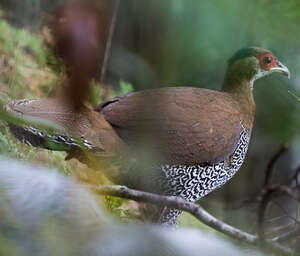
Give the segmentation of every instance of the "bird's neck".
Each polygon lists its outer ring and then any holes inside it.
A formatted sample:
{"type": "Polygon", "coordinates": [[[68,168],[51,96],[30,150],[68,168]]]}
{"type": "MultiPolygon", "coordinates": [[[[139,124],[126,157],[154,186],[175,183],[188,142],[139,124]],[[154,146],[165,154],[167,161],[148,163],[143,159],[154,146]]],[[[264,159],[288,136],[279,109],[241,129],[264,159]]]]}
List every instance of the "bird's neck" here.
{"type": "Polygon", "coordinates": [[[225,79],[222,89],[222,91],[228,93],[237,103],[240,109],[241,116],[241,120],[248,131],[249,132],[251,132],[254,120],[256,107],[253,95],[253,85],[251,80],[247,79],[239,79],[235,78],[237,79],[225,79]]]}

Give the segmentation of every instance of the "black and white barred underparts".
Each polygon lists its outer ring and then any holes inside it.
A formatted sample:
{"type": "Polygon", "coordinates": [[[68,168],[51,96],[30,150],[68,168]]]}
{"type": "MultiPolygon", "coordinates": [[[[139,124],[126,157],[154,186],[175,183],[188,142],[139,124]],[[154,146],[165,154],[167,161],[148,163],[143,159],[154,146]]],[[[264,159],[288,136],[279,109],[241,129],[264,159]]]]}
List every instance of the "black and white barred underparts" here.
{"type": "MultiPolygon", "coordinates": [[[[172,196],[178,196],[190,202],[194,202],[226,183],[239,169],[243,163],[247,152],[250,136],[243,125],[242,130],[235,150],[228,164],[225,160],[216,164],[185,166],[187,165],[161,165],[160,167],[165,175],[164,188],[166,194],[172,196]]],[[[176,209],[171,209],[166,207],[163,212],[160,218],[160,222],[167,226],[172,225],[177,225],[178,217],[181,213],[181,211],[176,209]]]]}
{"type": "Polygon", "coordinates": [[[54,150],[67,150],[71,148],[77,147],[83,149],[84,147],[88,150],[94,149],[91,143],[90,143],[83,137],[78,138],[80,139],[75,139],[67,134],[49,134],[39,130],[33,127],[27,127],[29,126],[22,127],[16,126],[12,124],[9,124],[10,128],[12,132],[21,142],[26,144],[30,146],[39,147],[54,150]]]}

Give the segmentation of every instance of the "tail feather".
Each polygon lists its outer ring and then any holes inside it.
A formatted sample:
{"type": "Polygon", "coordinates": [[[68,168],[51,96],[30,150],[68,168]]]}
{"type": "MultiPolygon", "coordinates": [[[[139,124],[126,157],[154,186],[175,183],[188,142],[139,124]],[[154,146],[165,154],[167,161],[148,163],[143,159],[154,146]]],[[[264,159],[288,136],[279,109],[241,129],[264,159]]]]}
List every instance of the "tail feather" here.
{"type": "Polygon", "coordinates": [[[12,101],[7,104],[6,109],[9,112],[29,117],[33,117],[52,122],[65,128],[65,133],[58,132],[50,134],[48,133],[33,127],[22,127],[15,124],[10,124],[9,126],[13,134],[21,141],[35,147],[39,147],[53,150],[57,150],[71,152],[83,148],[97,152],[98,156],[106,156],[117,155],[124,151],[125,143],[121,140],[112,127],[104,118],[100,113],[98,113],[87,107],[82,107],[80,111],[76,111],[62,100],[63,99],[46,99],[24,100],[12,101]]]}

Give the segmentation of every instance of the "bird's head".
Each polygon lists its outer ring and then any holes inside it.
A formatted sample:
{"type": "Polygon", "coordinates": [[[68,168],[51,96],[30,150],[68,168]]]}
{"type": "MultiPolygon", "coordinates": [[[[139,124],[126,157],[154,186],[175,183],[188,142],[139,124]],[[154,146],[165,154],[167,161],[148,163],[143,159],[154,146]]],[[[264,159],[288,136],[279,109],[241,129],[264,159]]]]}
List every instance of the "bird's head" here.
{"type": "Polygon", "coordinates": [[[274,55],[269,51],[261,48],[255,47],[246,47],[248,48],[243,48],[238,51],[229,59],[228,63],[228,67],[223,88],[225,91],[232,89],[240,84],[247,85],[252,89],[254,81],[260,78],[270,74],[276,72],[286,75],[290,79],[290,73],[287,67],[280,63],[274,55]]]}

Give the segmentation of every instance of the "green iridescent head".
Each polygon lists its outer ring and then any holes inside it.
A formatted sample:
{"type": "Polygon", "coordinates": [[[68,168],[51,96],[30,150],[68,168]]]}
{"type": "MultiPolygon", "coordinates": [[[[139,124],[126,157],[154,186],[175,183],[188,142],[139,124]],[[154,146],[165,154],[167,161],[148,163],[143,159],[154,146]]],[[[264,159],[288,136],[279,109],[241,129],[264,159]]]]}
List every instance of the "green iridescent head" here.
{"type": "Polygon", "coordinates": [[[276,72],[283,74],[290,77],[290,73],[287,67],[280,63],[274,55],[269,51],[261,48],[255,47],[246,47],[248,48],[243,48],[238,51],[229,59],[228,64],[228,68],[227,70],[223,88],[225,90],[229,90],[231,86],[235,87],[242,83],[248,82],[248,83],[252,89],[254,81],[260,78],[270,74],[276,72]]]}

